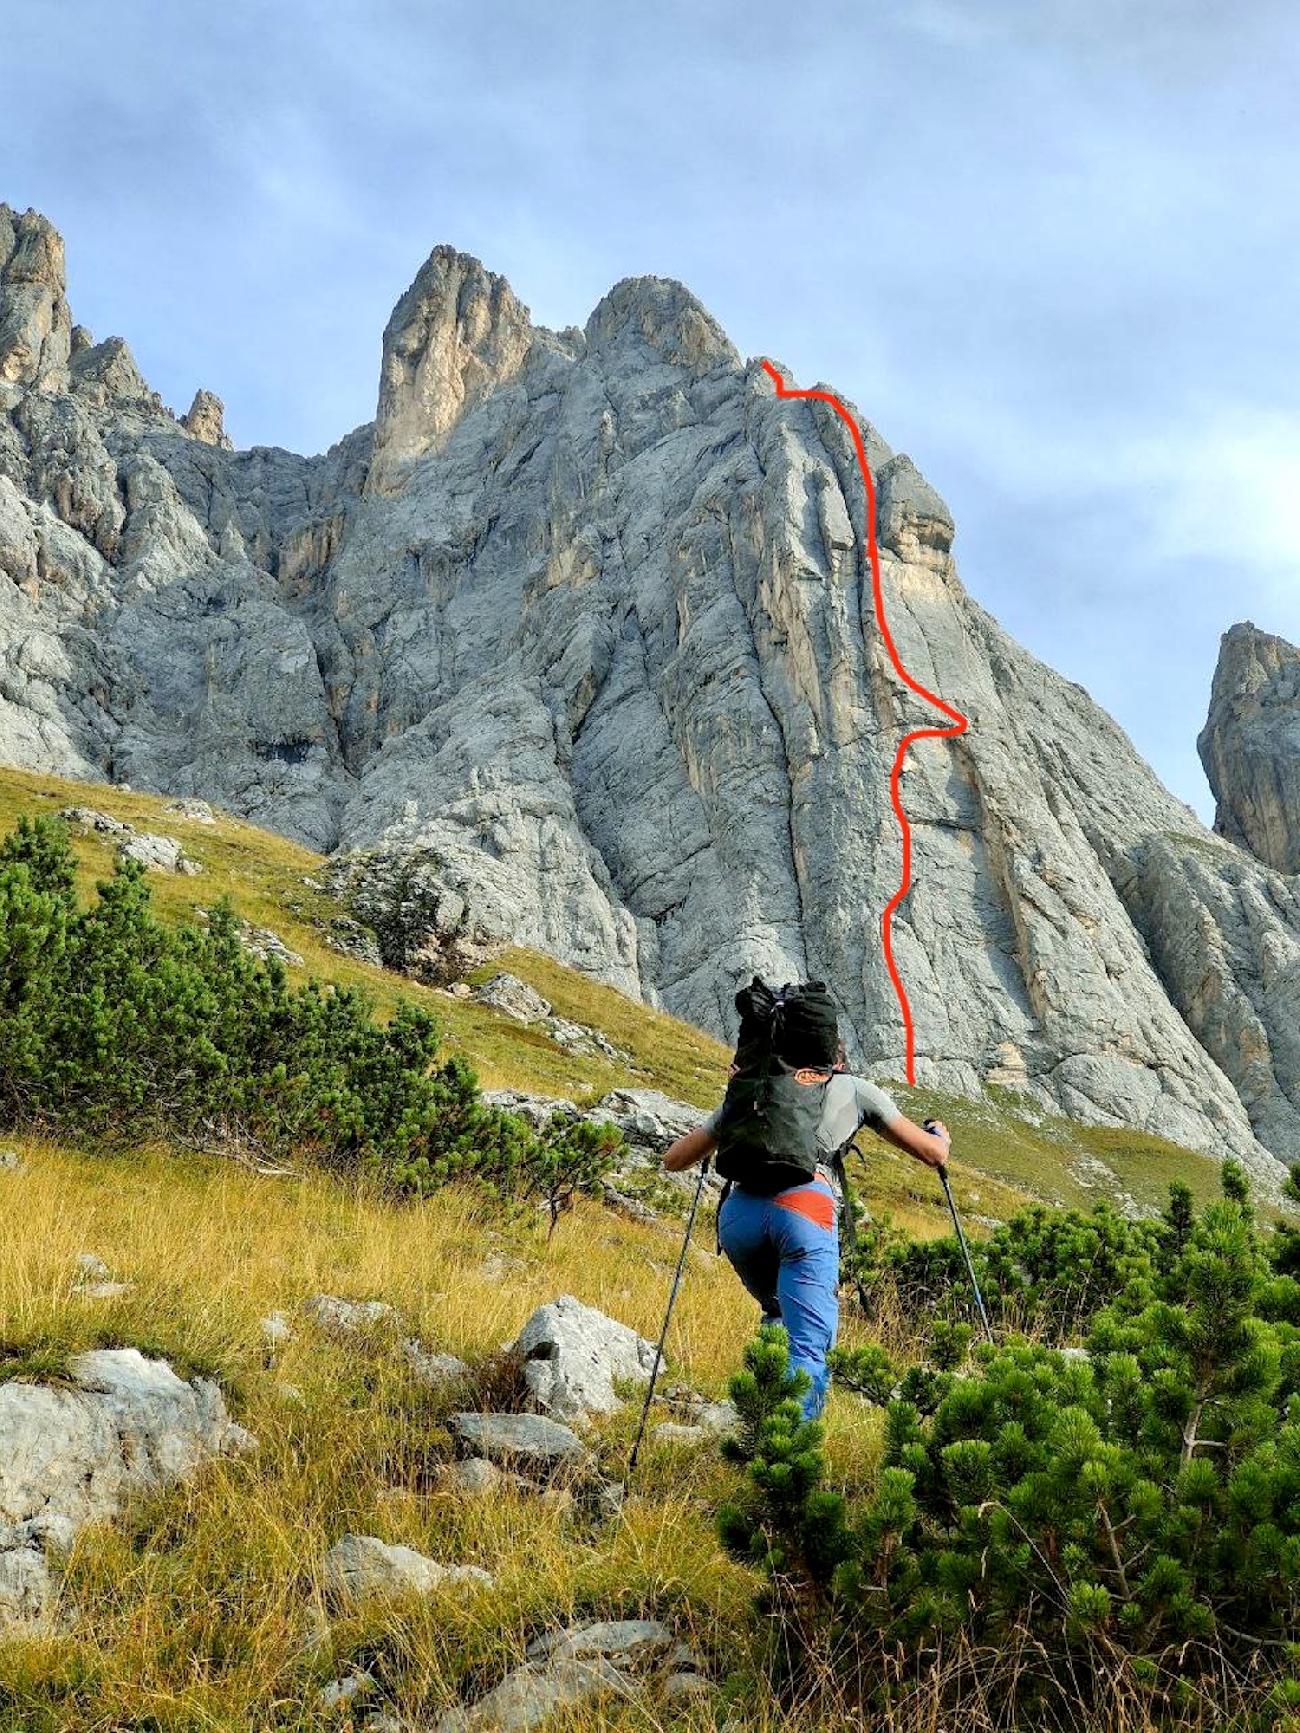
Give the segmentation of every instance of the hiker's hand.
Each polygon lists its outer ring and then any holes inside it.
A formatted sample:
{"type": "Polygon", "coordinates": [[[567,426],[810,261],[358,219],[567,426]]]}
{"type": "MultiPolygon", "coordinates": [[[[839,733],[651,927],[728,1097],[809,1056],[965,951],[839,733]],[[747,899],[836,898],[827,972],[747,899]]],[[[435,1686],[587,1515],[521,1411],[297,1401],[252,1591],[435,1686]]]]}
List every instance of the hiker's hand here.
{"type": "Polygon", "coordinates": [[[940,1121],[932,1120],[919,1124],[900,1114],[896,1119],[881,1129],[880,1136],[916,1159],[932,1167],[946,1166],[950,1141],[947,1129],[940,1121]]]}
{"type": "Polygon", "coordinates": [[[944,1148],[940,1159],[934,1164],[938,1167],[946,1167],[949,1157],[951,1145],[951,1137],[947,1127],[943,1122],[936,1119],[926,1120],[924,1128],[933,1137],[942,1142],[944,1148]]]}

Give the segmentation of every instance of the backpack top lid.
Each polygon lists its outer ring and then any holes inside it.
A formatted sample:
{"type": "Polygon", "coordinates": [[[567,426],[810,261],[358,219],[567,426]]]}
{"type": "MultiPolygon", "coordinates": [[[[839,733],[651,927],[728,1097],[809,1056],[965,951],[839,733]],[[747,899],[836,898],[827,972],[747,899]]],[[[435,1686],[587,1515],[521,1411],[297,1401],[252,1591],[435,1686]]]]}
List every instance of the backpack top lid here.
{"type": "Polygon", "coordinates": [[[739,991],[734,1002],[740,1017],[735,1063],[742,1072],[772,1056],[791,1067],[824,1067],[836,1065],[840,1051],[836,1008],[823,982],[788,983],[774,990],[756,974],[750,984],[739,991]]]}

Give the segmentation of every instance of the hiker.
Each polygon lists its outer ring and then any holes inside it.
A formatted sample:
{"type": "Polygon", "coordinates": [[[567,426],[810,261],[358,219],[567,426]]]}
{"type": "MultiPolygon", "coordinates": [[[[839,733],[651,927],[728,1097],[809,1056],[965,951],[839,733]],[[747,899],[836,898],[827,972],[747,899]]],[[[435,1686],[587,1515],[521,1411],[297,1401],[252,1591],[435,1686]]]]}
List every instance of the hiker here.
{"type": "Polygon", "coordinates": [[[809,982],[773,990],[758,977],[735,997],[742,1021],[726,1097],[704,1125],[675,1140],[662,1159],[667,1171],[680,1172],[717,1153],[717,1171],[727,1182],[718,1213],[718,1242],[744,1285],[761,1306],[763,1324],[781,1323],[788,1333],[791,1365],[808,1373],[812,1385],[803,1402],[807,1418],[822,1413],[830,1385],[827,1357],[838,1332],[839,1214],[843,1182],[842,1153],[863,1125],[919,1160],[938,1169],[946,1164],[951,1142],[946,1128],[936,1120],[929,1131],[905,1117],[882,1088],[846,1071],[834,1006],[822,982],[809,982]]]}

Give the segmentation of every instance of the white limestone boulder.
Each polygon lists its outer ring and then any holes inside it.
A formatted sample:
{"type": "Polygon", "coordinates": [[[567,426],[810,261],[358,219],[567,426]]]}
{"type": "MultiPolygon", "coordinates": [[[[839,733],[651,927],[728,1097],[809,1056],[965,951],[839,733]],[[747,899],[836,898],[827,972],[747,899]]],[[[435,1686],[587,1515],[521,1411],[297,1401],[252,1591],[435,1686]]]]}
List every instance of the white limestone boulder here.
{"type": "Polygon", "coordinates": [[[515,1350],[524,1360],[524,1376],[532,1401],[544,1412],[567,1420],[612,1412],[620,1405],[614,1381],[649,1382],[656,1346],[629,1327],[568,1294],[540,1308],[529,1318],[515,1344],[515,1350]]]}

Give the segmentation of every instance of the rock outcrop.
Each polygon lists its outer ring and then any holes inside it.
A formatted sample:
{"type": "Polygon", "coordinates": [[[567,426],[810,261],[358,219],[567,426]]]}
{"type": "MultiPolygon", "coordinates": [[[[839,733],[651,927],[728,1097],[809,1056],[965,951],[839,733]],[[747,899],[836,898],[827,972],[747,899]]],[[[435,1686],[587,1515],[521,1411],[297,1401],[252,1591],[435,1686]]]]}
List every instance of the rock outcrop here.
{"type": "Polygon", "coordinates": [[[233,443],[224,431],[224,405],[221,399],[211,392],[201,389],[196,392],[189,409],[180,421],[180,425],[195,439],[205,444],[227,450],[233,449],[233,443]]]}
{"type": "Polygon", "coordinates": [[[57,1560],[84,1526],[113,1517],[128,1497],[187,1477],[212,1456],[254,1448],[252,1437],[230,1420],[219,1387],[203,1378],[184,1383],[164,1361],[148,1359],[132,1348],[83,1352],[68,1363],[68,1388],[14,1380],[0,1384],[0,1622],[42,1623],[50,1619],[57,1591],[57,1560]]]}
{"type": "MultiPolygon", "coordinates": [[[[14,763],[201,798],[346,857],[339,871],[385,950],[436,977],[454,954],[522,942],[725,1035],[739,980],[822,975],[837,995],[853,1061],[884,1078],[902,1075],[902,1017],[880,953],[880,913],[898,883],[900,844],[886,784],[900,732],[935,718],[892,674],[864,574],[865,502],[847,428],[825,405],[784,401],[681,284],[641,277],[616,285],[579,331],[538,328],[503,280],[446,247],[434,252],[388,322],[376,420],[317,458],[208,444],[135,386],[122,355],[92,364],[72,351],[59,239],[40,217],[3,212],[0,234],[0,756],[14,763]]],[[[895,950],[916,1017],[918,1081],[967,1094],[992,1081],[1083,1120],[1147,1128],[1277,1175],[1275,1157],[1300,1157],[1300,1075],[1287,1039],[1300,930],[1284,879],[1221,844],[1171,795],[1088,695],[1022,651],[964,591],[953,558],[953,518],[914,465],[858,417],[877,487],[881,570],[891,625],[906,665],[971,718],[968,736],[912,749],[903,790],[913,826],[915,884],[895,919],[895,950]]]]}
{"type": "Polygon", "coordinates": [[[1280,874],[1300,874],[1300,648],[1245,621],[1223,635],[1206,724],[1198,740],[1199,753],[1217,802],[1215,831],[1247,849],[1280,874]]]}
{"type": "Polygon", "coordinates": [[[65,288],[64,248],[61,236],[37,213],[30,210],[20,215],[6,206],[0,206],[0,384],[19,387],[36,386],[55,391],[66,384],[72,345],[72,329],[65,288]]]}

